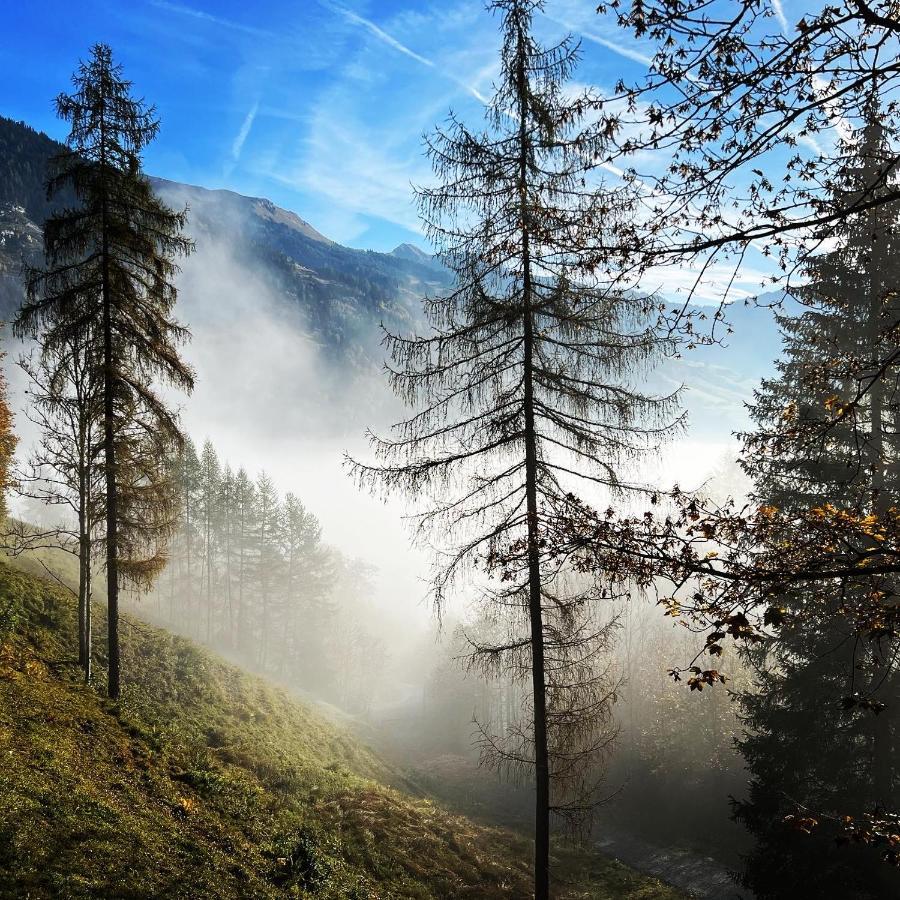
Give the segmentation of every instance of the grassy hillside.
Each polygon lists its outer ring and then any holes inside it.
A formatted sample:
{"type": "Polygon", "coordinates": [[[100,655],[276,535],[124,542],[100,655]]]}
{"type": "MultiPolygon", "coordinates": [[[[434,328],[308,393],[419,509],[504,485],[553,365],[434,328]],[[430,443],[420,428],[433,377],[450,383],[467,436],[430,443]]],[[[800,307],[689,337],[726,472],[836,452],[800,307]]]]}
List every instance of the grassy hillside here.
{"type": "MultiPolygon", "coordinates": [[[[184,640],[129,619],[123,620],[124,699],[115,705],[102,697],[102,687],[81,686],[73,656],[75,624],[72,597],[51,583],[0,563],[0,897],[228,898],[307,897],[334,898],[515,898],[528,896],[528,845],[509,833],[482,827],[443,811],[427,799],[402,792],[403,779],[357,741],[277,689],[218,660],[184,640]]],[[[569,855],[556,860],[567,881],[562,897],[674,900],[681,895],[610,861],[569,855]]]]}

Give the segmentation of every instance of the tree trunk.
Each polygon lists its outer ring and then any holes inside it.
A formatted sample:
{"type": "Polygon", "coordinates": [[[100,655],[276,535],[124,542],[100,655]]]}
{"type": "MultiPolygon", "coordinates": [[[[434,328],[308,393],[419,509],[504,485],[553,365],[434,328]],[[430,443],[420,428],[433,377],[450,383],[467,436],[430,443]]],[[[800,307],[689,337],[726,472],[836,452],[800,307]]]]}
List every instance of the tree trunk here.
{"type": "Polygon", "coordinates": [[[533,400],[532,358],[533,326],[530,312],[526,315],[525,336],[525,431],[526,455],[526,492],[528,535],[528,572],[529,612],[532,654],[532,672],[536,793],[535,822],[535,852],[534,867],[536,900],[547,900],[549,893],[549,816],[550,788],[546,709],[546,696],[541,574],[540,568],[536,480],[537,476],[537,463],[533,400]]]}
{"type": "MultiPolygon", "coordinates": [[[[191,512],[189,475],[186,469],[185,506],[185,536],[186,540],[185,547],[186,563],[185,568],[186,576],[185,597],[182,599],[186,609],[193,603],[192,592],[192,582],[191,541],[191,512]]],[[[190,627],[190,621],[186,624],[190,627]]]]}
{"type": "Polygon", "coordinates": [[[228,613],[228,629],[227,633],[228,641],[233,643],[234,627],[234,615],[232,589],[232,573],[231,562],[232,546],[231,542],[233,525],[230,510],[228,506],[229,500],[226,500],[225,514],[226,514],[224,534],[225,538],[225,588],[228,613]]]}
{"type": "Polygon", "coordinates": [[[90,535],[87,534],[85,544],[85,557],[83,582],[84,600],[84,634],[85,656],[83,667],[85,684],[89,684],[92,678],[92,583],[91,560],[91,548],[90,535]]]}
{"type": "MultiPolygon", "coordinates": [[[[206,640],[209,645],[211,641],[211,627],[212,623],[211,606],[212,559],[211,536],[211,518],[210,509],[211,499],[209,490],[207,490],[206,506],[207,504],[206,517],[206,602],[207,606],[206,625],[206,640]]],[[[206,478],[209,484],[210,479],[206,478]]]]}
{"type": "Polygon", "coordinates": [[[86,640],[86,621],[87,615],[85,589],[85,576],[84,572],[85,562],[85,550],[84,539],[81,533],[81,524],[79,520],[79,575],[78,598],[78,631],[79,653],[78,662],[80,667],[84,669],[87,661],[86,640]]]}
{"type": "Polygon", "coordinates": [[[245,521],[245,501],[242,497],[241,506],[239,571],[238,578],[238,601],[236,613],[236,630],[234,636],[234,645],[236,649],[241,649],[244,643],[243,628],[244,606],[244,565],[246,536],[245,521]]]}
{"type": "MultiPolygon", "coordinates": [[[[107,592],[108,660],[108,696],[116,700],[120,694],[120,664],[118,592],[119,588],[117,527],[118,523],[114,407],[114,386],[112,304],[110,281],[108,199],[105,180],[101,204],[102,252],[101,264],[102,270],[104,410],[103,425],[106,499],[106,564],[107,592]]],[[[105,111],[101,102],[100,116],[101,150],[100,164],[104,179],[109,179],[106,157],[105,111]]]]}
{"type": "Polygon", "coordinates": [[[518,34],[517,78],[520,104],[519,131],[519,195],[522,225],[523,298],[524,316],[523,363],[526,497],[529,611],[532,663],[533,712],[534,716],[535,817],[534,890],[536,900],[549,900],[549,829],[550,783],[547,724],[541,571],[539,552],[537,493],[537,443],[534,412],[533,355],[534,350],[533,287],[531,268],[527,185],[528,175],[527,88],[525,66],[525,36],[520,28],[518,34]]]}
{"type": "MultiPolygon", "coordinates": [[[[170,559],[169,564],[170,585],[169,608],[168,618],[170,623],[174,621],[175,595],[175,585],[176,581],[175,566],[174,560],[170,559]]],[[[180,559],[179,561],[179,569],[181,568],[180,559]]]]}
{"type": "Polygon", "coordinates": [[[104,233],[104,274],[103,285],[104,307],[103,317],[104,339],[104,435],[106,498],[106,542],[108,645],[109,651],[108,696],[116,700],[120,694],[120,653],[118,627],[119,614],[118,600],[117,493],[115,455],[115,436],[113,390],[112,328],[108,281],[108,270],[106,237],[104,233]]]}
{"type": "MultiPolygon", "coordinates": [[[[86,515],[82,507],[79,512],[79,663],[84,672],[85,683],[89,683],[91,676],[91,648],[90,593],[91,589],[90,580],[90,540],[85,519],[86,515]]],[[[81,497],[84,498],[83,487],[81,497]]]]}

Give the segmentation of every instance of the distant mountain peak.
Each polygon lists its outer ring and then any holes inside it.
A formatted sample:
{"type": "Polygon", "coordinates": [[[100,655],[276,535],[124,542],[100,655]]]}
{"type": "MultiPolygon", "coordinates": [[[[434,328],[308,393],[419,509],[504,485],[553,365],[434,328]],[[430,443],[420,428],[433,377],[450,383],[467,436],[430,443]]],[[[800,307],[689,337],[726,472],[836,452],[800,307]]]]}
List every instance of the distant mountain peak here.
{"type": "Polygon", "coordinates": [[[313,226],[293,212],[277,206],[270,200],[263,198],[250,198],[254,205],[255,210],[258,216],[299,231],[309,238],[331,244],[335,243],[317,231],[313,226]]]}
{"type": "Polygon", "coordinates": [[[400,244],[392,250],[390,255],[419,262],[431,262],[433,259],[432,255],[427,253],[421,249],[410,243],[406,242],[400,244]]]}
{"type": "Polygon", "coordinates": [[[265,198],[247,196],[228,189],[213,189],[171,181],[167,179],[151,176],[151,182],[157,190],[161,190],[170,202],[177,204],[185,203],[194,210],[208,204],[214,204],[237,211],[243,214],[250,212],[257,218],[286,227],[312,240],[331,245],[335,243],[315,229],[312,225],[293,212],[282,208],[265,198]]]}

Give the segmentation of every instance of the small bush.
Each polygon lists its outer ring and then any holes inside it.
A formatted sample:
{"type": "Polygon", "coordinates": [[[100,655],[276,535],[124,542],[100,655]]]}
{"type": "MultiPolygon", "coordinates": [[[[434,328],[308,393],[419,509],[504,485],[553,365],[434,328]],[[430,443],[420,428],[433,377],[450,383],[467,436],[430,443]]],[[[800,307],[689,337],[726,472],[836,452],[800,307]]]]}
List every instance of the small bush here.
{"type": "Polygon", "coordinates": [[[324,841],[307,828],[303,828],[288,851],[276,857],[276,871],[273,882],[281,887],[298,887],[313,893],[319,892],[331,885],[334,872],[333,858],[339,853],[339,848],[331,841],[324,841]]]}

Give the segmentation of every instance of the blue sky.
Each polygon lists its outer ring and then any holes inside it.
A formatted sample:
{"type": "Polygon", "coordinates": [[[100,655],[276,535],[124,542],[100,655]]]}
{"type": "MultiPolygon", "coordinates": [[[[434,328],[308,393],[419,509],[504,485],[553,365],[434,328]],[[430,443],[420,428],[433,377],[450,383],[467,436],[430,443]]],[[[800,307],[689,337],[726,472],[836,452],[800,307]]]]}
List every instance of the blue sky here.
{"type": "MultiPolygon", "coordinates": [[[[93,42],[109,42],[138,93],[157,105],[163,128],[157,143],[146,152],[146,171],[171,179],[268,197],[305,218],[326,235],[351,246],[384,250],[408,239],[421,244],[410,182],[423,183],[429,174],[420,138],[452,108],[468,119],[477,119],[496,72],[497,24],[479,0],[369,0],[242,0],[73,0],[69,0],[11,3],[3,11],[4,37],[0,44],[0,114],[22,120],[63,140],[67,129],[53,115],[52,98],[68,87],[70,75],[93,42]]],[[[577,79],[610,89],[620,76],[640,75],[645,51],[626,35],[609,29],[595,14],[596,0],[548,0],[547,13],[536,22],[540,35],[550,41],[571,30],[583,39],[583,60],[577,79]]]]}

